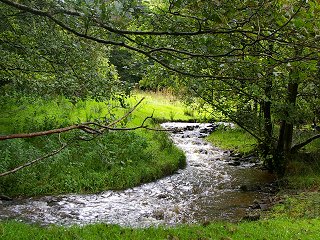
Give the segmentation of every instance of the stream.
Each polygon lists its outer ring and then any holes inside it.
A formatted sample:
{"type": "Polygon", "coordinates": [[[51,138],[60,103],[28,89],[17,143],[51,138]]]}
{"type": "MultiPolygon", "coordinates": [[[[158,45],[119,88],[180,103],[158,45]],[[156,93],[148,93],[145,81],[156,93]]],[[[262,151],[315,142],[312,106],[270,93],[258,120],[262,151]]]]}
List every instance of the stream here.
{"type": "Polygon", "coordinates": [[[269,197],[271,192],[260,188],[249,191],[241,191],[242,186],[266,186],[274,180],[272,175],[254,166],[254,161],[247,161],[235,164],[230,158],[230,152],[221,150],[208,143],[203,139],[218,125],[208,124],[186,123],[163,123],[162,128],[173,130],[171,136],[174,143],[185,152],[187,159],[187,165],[185,169],[178,170],[175,174],[147,184],[121,191],[108,191],[97,194],[80,195],[76,194],[57,196],[51,196],[23,199],[16,199],[12,201],[0,201],[0,219],[17,219],[25,222],[38,223],[43,225],[54,224],[69,226],[75,224],[83,225],[93,223],[102,222],[108,224],[117,224],[122,226],[143,227],[162,225],[172,226],[184,223],[198,223],[216,220],[229,220],[233,221],[240,220],[247,212],[250,205],[257,199],[261,199],[269,197]]]}

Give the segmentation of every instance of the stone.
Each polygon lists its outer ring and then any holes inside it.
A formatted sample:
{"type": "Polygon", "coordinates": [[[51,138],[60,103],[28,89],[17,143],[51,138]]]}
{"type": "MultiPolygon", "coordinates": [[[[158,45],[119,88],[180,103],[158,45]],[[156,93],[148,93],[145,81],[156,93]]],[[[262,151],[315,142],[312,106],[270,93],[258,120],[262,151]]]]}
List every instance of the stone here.
{"type": "Polygon", "coordinates": [[[242,218],[242,220],[247,221],[255,221],[259,220],[261,216],[260,213],[256,212],[252,213],[249,213],[245,216],[242,218]]]}
{"type": "Polygon", "coordinates": [[[0,195],[0,200],[8,201],[12,201],[13,199],[5,195],[0,195]]]}
{"type": "Polygon", "coordinates": [[[240,166],[241,162],[239,161],[236,161],[228,163],[228,165],[233,166],[240,166]]]}
{"type": "Polygon", "coordinates": [[[248,191],[248,187],[245,185],[241,185],[239,189],[242,191],[248,191]]]}
{"type": "Polygon", "coordinates": [[[153,212],[153,217],[158,220],[163,220],[164,218],[164,212],[162,210],[158,210],[153,212]]]}
{"type": "Polygon", "coordinates": [[[230,157],[237,158],[241,158],[243,155],[240,153],[235,152],[231,152],[230,155],[230,157]]]}
{"type": "Polygon", "coordinates": [[[260,204],[255,203],[249,207],[252,209],[261,209],[261,208],[260,204]]]}
{"type": "Polygon", "coordinates": [[[159,199],[164,199],[168,197],[166,194],[160,194],[156,197],[159,199]]]}
{"type": "Polygon", "coordinates": [[[259,204],[261,210],[265,211],[269,209],[270,208],[269,204],[261,204],[263,203],[259,204]]]}

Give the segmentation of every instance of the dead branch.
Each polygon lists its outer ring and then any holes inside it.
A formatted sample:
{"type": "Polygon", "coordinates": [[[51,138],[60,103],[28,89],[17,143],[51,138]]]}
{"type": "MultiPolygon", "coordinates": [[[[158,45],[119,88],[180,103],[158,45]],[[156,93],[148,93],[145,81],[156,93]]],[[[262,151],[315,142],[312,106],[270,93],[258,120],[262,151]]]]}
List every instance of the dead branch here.
{"type": "Polygon", "coordinates": [[[144,96],[135,106],[128,111],[125,115],[113,122],[108,125],[108,127],[111,127],[123,120],[129,116],[140,104],[145,98],[144,96]]]}
{"type": "Polygon", "coordinates": [[[57,154],[67,147],[68,145],[69,144],[64,144],[58,149],[57,149],[46,155],[31,161],[17,167],[9,171],[4,172],[0,174],[0,177],[2,177],[16,172],[24,168],[34,164],[38,162],[53,156],[57,154]]]}
{"type": "MultiPolygon", "coordinates": [[[[111,127],[118,123],[127,118],[138,106],[144,99],[143,97],[137,104],[128,111],[125,115],[113,122],[105,126],[94,122],[87,122],[70,126],[62,128],[54,129],[45,131],[29,133],[23,133],[0,136],[0,141],[11,139],[20,138],[30,138],[49,135],[54,134],[58,134],[76,129],[78,129],[82,130],[87,133],[92,134],[102,134],[103,129],[104,130],[118,130],[118,129],[111,127]],[[95,126],[100,127],[100,129],[96,129],[91,126],[95,126]]],[[[129,129],[120,129],[123,130],[131,130],[131,128],[127,128],[129,129]]]]}

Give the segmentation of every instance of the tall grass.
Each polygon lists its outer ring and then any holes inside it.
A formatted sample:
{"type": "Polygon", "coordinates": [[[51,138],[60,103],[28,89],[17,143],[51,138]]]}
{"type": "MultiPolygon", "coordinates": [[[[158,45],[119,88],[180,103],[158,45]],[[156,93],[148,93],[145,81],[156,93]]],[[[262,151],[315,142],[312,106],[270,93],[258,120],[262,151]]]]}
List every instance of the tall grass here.
{"type": "Polygon", "coordinates": [[[148,116],[153,115],[154,118],[160,122],[167,121],[206,121],[210,116],[208,113],[202,112],[185,104],[176,97],[169,92],[135,92],[133,96],[127,100],[129,104],[131,104],[144,96],[145,99],[137,110],[138,115],[148,116]]]}

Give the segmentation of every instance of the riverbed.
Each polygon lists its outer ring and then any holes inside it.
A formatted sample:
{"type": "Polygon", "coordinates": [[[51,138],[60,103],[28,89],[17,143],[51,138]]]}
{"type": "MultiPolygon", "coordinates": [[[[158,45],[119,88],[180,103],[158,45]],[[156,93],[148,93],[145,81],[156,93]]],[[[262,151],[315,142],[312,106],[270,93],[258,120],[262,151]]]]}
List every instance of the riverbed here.
{"type": "Polygon", "coordinates": [[[262,186],[267,185],[273,181],[273,176],[256,166],[256,161],[247,161],[234,164],[230,159],[230,152],[219,149],[205,141],[205,137],[216,128],[217,124],[179,123],[164,123],[161,127],[171,130],[171,140],[186,153],[187,164],[186,168],[178,170],[175,174],[156,181],[133,188],[121,191],[108,191],[96,194],[79,195],[75,194],[23,199],[16,199],[12,201],[3,201],[0,205],[0,219],[13,219],[45,225],[51,224],[68,225],[78,224],[82,225],[100,222],[108,224],[117,224],[122,226],[139,227],[144,227],[160,225],[173,226],[184,223],[200,223],[209,221],[220,220],[236,221],[246,215],[249,207],[257,199],[262,199],[270,196],[270,192],[260,188],[250,191],[243,191],[243,186],[262,186]]]}

